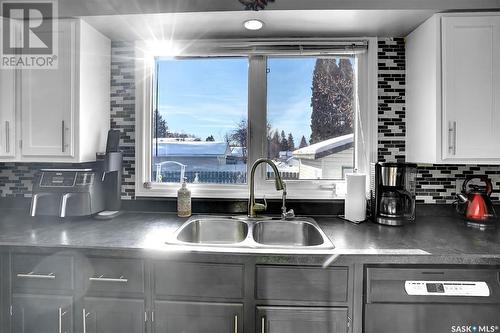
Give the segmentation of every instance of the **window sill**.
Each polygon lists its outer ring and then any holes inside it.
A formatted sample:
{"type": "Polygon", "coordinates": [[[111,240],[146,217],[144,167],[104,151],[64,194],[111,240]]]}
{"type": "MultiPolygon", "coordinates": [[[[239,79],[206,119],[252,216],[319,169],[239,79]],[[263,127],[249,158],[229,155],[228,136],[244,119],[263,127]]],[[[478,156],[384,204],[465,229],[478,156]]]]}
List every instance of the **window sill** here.
{"type": "MultiPolygon", "coordinates": [[[[303,182],[287,181],[287,199],[306,200],[312,199],[317,200],[343,200],[345,196],[345,181],[335,183],[338,190],[334,195],[331,182],[328,186],[323,182],[303,182]]],[[[248,199],[249,195],[248,184],[234,185],[218,185],[196,184],[188,184],[188,187],[191,192],[191,198],[230,199],[248,199]]],[[[136,189],[136,197],[153,197],[176,198],[178,189],[180,188],[180,184],[176,183],[170,183],[158,184],[153,183],[151,188],[145,188],[143,187],[136,189]]],[[[272,181],[268,181],[263,185],[256,184],[255,191],[256,198],[277,199],[282,199],[282,191],[276,191],[272,181]]]]}

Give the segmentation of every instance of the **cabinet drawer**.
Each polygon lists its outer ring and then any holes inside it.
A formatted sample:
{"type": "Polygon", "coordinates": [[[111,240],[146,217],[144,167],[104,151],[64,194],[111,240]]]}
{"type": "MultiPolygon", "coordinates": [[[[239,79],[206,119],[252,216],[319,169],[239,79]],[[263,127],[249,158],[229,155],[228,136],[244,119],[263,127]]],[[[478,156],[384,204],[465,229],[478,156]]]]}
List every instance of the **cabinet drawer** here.
{"type": "Polygon", "coordinates": [[[64,255],[48,255],[26,254],[14,254],[12,257],[12,283],[14,289],[55,290],[70,290],[74,288],[74,279],[73,275],[74,269],[74,261],[73,257],[64,255]]]}
{"type": "Polygon", "coordinates": [[[218,298],[242,298],[244,294],[243,287],[243,278],[244,270],[243,265],[235,264],[218,264],[167,262],[157,262],[155,265],[155,291],[156,295],[218,298]]]}
{"type": "Polygon", "coordinates": [[[96,258],[90,257],[88,261],[83,277],[87,292],[129,293],[144,293],[144,262],[139,259],[96,258]]]}
{"type": "Polygon", "coordinates": [[[154,332],[176,333],[181,332],[185,333],[218,332],[224,333],[228,332],[235,333],[244,331],[243,304],[221,303],[185,302],[155,301],[154,304],[155,311],[154,332]]]}
{"type": "Polygon", "coordinates": [[[263,300],[274,300],[332,302],[346,302],[348,293],[348,268],[344,267],[323,269],[314,267],[269,266],[257,266],[256,298],[263,300]]]}
{"type": "Polygon", "coordinates": [[[258,306],[257,311],[256,332],[279,333],[302,333],[306,332],[317,333],[347,333],[350,322],[348,315],[348,308],[333,308],[311,307],[262,307],[258,306]]]}

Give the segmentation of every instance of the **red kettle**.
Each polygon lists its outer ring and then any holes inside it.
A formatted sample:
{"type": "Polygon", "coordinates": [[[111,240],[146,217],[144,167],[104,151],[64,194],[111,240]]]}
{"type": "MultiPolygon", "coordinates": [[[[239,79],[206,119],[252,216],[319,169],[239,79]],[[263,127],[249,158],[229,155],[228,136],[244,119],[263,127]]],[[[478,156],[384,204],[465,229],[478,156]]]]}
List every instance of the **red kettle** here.
{"type": "Polygon", "coordinates": [[[476,223],[480,226],[492,226],[496,225],[497,217],[490,197],[492,192],[492,182],[486,175],[478,176],[468,175],[462,186],[462,192],[457,195],[459,205],[457,206],[457,210],[462,213],[467,221],[476,223]],[[478,179],[485,184],[484,186],[473,184],[469,185],[470,181],[474,179],[478,179]]]}

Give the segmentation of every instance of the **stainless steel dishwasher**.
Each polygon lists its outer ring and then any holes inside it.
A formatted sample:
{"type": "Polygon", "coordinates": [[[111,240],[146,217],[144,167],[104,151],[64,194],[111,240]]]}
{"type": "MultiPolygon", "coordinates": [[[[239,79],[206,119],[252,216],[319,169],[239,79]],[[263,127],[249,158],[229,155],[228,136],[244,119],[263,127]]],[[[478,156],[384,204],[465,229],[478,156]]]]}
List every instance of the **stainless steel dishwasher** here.
{"type": "Polygon", "coordinates": [[[474,333],[483,332],[491,333],[500,331],[500,267],[493,268],[472,266],[440,269],[439,266],[418,267],[388,266],[368,266],[365,270],[364,311],[363,333],[427,333],[470,332],[474,333]]]}

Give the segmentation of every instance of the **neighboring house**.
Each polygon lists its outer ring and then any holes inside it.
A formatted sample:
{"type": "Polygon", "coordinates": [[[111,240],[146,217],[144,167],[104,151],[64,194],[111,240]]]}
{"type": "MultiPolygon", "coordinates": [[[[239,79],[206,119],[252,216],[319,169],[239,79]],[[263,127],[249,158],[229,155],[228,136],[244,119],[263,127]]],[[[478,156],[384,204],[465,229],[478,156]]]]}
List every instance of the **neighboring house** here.
{"type": "Polygon", "coordinates": [[[293,157],[299,161],[299,179],[343,179],[346,172],[352,172],[354,163],[354,133],[342,136],[333,138],[293,151],[293,157]]]}
{"type": "Polygon", "coordinates": [[[230,150],[230,154],[231,155],[227,156],[227,160],[226,163],[229,164],[245,164],[246,162],[246,147],[231,147],[230,150]]]}
{"type": "Polygon", "coordinates": [[[279,151],[279,158],[281,161],[285,161],[289,159],[293,156],[293,152],[291,151],[279,151]]]}
{"type": "MultiPolygon", "coordinates": [[[[153,139],[152,153],[154,161],[153,165],[167,161],[174,161],[182,164],[186,166],[185,171],[212,171],[225,169],[226,161],[227,157],[231,154],[231,150],[229,146],[226,142],[196,141],[181,141],[170,138],[153,139]]],[[[165,164],[162,170],[178,171],[178,168],[175,164],[165,164]]]]}

